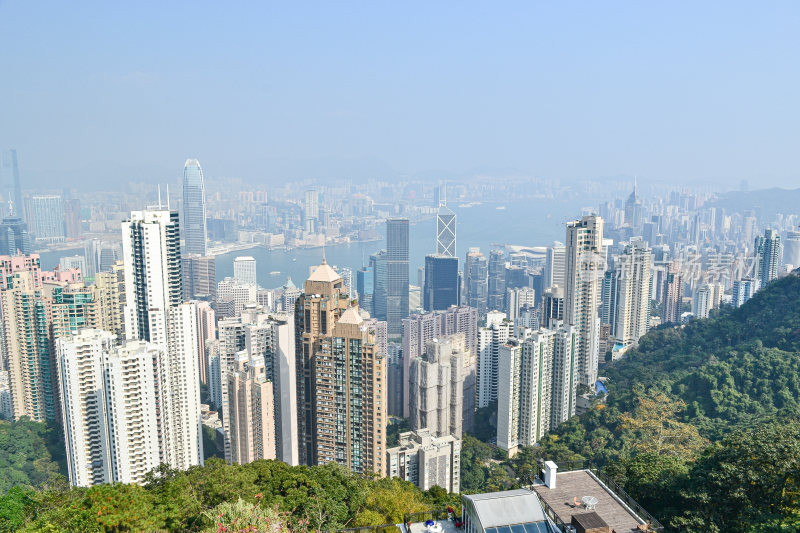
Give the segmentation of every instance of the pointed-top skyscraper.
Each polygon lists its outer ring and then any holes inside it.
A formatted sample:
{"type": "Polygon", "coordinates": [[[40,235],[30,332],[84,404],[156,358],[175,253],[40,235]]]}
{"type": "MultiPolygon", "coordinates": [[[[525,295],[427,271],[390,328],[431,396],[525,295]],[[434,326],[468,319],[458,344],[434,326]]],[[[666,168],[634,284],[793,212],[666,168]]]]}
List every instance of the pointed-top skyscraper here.
{"type": "Polygon", "coordinates": [[[185,242],[185,250],[187,254],[196,254],[206,256],[207,244],[206,207],[203,172],[197,159],[186,159],[183,175],[183,219],[181,225],[185,242]]]}

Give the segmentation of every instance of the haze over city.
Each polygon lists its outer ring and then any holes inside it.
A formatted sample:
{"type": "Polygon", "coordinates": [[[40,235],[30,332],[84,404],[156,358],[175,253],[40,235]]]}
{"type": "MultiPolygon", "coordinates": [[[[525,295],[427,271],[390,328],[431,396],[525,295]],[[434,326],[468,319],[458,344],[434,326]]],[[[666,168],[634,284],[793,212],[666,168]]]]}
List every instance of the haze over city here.
{"type": "Polygon", "coordinates": [[[129,182],[178,180],[183,158],[198,157],[213,180],[231,176],[253,183],[273,183],[288,179],[462,179],[477,175],[534,177],[567,180],[638,176],[642,182],[711,184],[722,189],[737,188],[742,179],[761,186],[791,187],[798,182],[796,155],[800,109],[794,102],[800,81],[797,33],[800,9],[796,2],[559,3],[511,2],[493,5],[478,2],[377,4],[363,2],[225,5],[211,2],[79,3],[0,1],[0,100],[3,104],[0,146],[17,148],[24,181],[46,187],[114,187],[129,182]]]}
{"type": "Polygon", "coordinates": [[[281,3],[0,2],[0,482],[0,532],[151,531],[226,533],[655,533],[800,531],[800,182],[797,161],[800,4],[590,2],[281,3]]]}

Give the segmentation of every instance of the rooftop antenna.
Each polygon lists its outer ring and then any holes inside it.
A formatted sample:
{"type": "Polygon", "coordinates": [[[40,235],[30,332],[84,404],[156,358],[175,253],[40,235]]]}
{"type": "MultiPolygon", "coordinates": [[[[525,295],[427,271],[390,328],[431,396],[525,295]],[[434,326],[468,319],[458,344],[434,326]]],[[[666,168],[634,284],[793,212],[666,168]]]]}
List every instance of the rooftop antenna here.
{"type": "Polygon", "coordinates": [[[170,201],[169,190],[169,186],[167,182],[166,187],[167,205],[167,210],[171,209],[170,208],[170,201]]]}
{"type": "Polygon", "coordinates": [[[322,249],[323,255],[322,260],[322,264],[327,264],[326,261],[326,248],[324,244],[323,245],[323,251],[322,249]]]}
{"type": "Polygon", "coordinates": [[[161,193],[160,184],[158,184],[158,203],[159,209],[161,206],[161,193]]]}

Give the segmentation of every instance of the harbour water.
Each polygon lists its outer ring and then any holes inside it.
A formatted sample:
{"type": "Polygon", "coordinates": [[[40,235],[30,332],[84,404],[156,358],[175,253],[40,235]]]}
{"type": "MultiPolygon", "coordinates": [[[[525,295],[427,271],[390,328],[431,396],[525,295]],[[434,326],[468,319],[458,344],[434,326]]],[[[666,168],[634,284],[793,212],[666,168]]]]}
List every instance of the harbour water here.
{"type": "MultiPolygon", "coordinates": [[[[543,199],[523,202],[515,201],[501,204],[493,203],[484,203],[468,206],[450,206],[457,216],[457,253],[462,263],[468,248],[478,246],[485,255],[497,244],[533,246],[547,246],[555,240],[564,241],[565,222],[580,217],[582,205],[576,201],[555,201],[543,199]]],[[[324,253],[329,264],[356,269],[368,264],[370,255],[386,247],[385,237],[380,241],[352,243],[321,248],[298,248],[286,250],[259,247],[217,255],[216,268],[218,281],[233,274],[233,259],[238,256],[251,256],[256,259],[258,281],[261,286],[272,288],[283,285],[289,276],[299,287],[308,276],[310,267],[318,265],[324,253]]],[[[418,267],[424,266],[424,255],[435,252],[435,219],[431,218],[412,225],[410,229],[410,283],[416,284],[418,267]]],[[[72,250],[41,253],[42,268],[51,269],[57,265],[60,257],[84,253],[82,247],[72,250]]]]}
{"type": "MultiPolygon", "coordinates": [[[[547,246],[555,240],[563,241],[565,237],[565,222],[580,217],[581,209],[579,202],[558,202],[541,200],[532,202],[512,202],[501,204],[481,204],[468,207],[450,206],[457,216],[457,254],[462,263],[469,247],[479,247],[485,255],[497,244],[536,246],[547,246]]],[[[248,255],[256,258],[259,283],[263,286],[273,288],[284,284],[289,276],[298,287],[309,276],[309,268],[319,264],[324,253],[328,264],[356,269],[368,264],[370,255],[386,247],[385,234],[384,239],[379,241],[332,246],[323,248],[283,250],[271,250],[261,247],[217,256],[216,266],[218,280],[233,274],[233,259],[237,256],[248,255]]],[[[412,224],[410,231],[410,283],[416,284],[418,267],[424,266],[424,255],[435,252],[435,218],[412,224]]]]}

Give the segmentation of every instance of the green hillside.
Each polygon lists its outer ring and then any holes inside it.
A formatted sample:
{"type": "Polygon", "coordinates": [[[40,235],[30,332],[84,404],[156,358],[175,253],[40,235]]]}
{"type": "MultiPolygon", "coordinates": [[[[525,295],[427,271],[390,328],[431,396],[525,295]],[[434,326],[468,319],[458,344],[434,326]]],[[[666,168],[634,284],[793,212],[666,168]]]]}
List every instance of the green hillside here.
{"type": "Polygon", "coordinates": [[[800,509],[796,506],[800,495],[800,374],[800,277],[796,273],[772,283],[739,309],[724,309],[708,319],[694,321],[681,328],[666,327],[648,333],[635,351],[600,372],[608,377],[609,399],[582,416],[573,419],[545,438],[540,447],[527,451],[510,462],[518,472],[530,472],[536,458],[546,457],[564,461],[590,461],[614,476],[647,509],[677,530],[744,531],[752,523],[754,531],[771,530],[764,523],[772,524],[777,530],[796,531],[800,509]]]}

